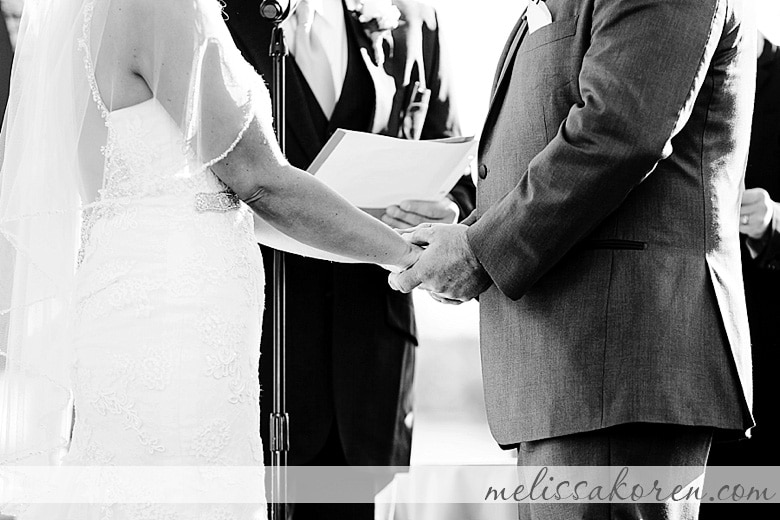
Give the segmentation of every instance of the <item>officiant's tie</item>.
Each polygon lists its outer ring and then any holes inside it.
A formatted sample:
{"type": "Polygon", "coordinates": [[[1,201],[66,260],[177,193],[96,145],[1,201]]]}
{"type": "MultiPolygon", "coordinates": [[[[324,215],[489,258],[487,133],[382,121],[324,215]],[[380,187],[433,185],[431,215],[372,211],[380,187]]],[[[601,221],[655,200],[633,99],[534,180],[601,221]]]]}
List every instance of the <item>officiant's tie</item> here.
{"type": "Polygon", "coordinates": [[[298,6],[295,13],[297,24],[295,33],[293,54],[296,62],[313,92],[326,117],[330,120],[336,104],[336,92],[331,64],[328,58],[324,47],[321,42],[321,33],[318,28],[323,22],[312,7],[309,0],[302,0],[298,6]]]}

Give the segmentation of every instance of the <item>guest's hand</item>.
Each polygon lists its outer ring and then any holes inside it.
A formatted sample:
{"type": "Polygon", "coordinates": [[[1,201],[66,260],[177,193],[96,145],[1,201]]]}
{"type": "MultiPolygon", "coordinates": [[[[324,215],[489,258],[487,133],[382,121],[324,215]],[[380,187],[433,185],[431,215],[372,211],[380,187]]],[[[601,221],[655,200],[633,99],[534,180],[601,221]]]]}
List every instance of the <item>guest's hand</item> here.
{"type": "Polygon", "coordinates": [[[389,275],[389,283],[393,289],[406,293],[411,292],[414,288],[419,287],[432,293],[433,298],[445,303],[460,303],[471,300],[483,292],[491,285],[492,281],[472,251],[468,243],[466,233],[469,227],[461,225],[450,225],[425,224],[421,226],[403,233],[404,237],[412,243],[427,246],[415,265],[402,273],[389,275]]]}
{"type": "Polygon", "coordinates": [[[383,222],[392,227],[398,229],[403,229],[410,228],[425,223],[451,224],[457,222],[460,213],[459,208],[455,202],[448,197],[440,201],[426,201],[410,200],[404,201],[397,205],[389,206],[385,211],[381,218],[383,222]]]}
{"type": "Polygon", "coordinates": [[[772,222],[775,204],[770,197],[766,190],[760,188],[746,189],[743,195],[740,213],[740,233],[744,234],[753,239],[761,239],[772,222]]]}

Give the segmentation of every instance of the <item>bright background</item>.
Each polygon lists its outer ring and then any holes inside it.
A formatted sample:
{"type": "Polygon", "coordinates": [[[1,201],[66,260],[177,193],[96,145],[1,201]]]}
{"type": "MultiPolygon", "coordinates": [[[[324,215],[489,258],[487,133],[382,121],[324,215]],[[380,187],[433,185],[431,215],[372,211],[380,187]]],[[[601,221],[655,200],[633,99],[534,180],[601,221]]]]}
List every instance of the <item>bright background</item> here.
{"type": "MultiPolygon", "coordinates": [[[[478,303],[472,302],[458,307],[446,306],[436,303],[423,291],[415,291],[415,300],[420,338],[415,379],[415,427],[412,454],[412,464],[459,463],[479,463],[504,459],[512,455],[499,449],[490,435],[486,419],[481,378],[481,367],[478,343],[478,303]]],[[[438,9],[442,36],[451,67],[454,94],[464,134],[478,135],[488,108],[491,87],[500,55],[510,33],[521,13],[525,0],[481,0],[474,2],[459,0],[428,0],[438,9]]]]}
{"type": "MultiPolygon", "coordinates": [[[[417,291],[415,297],[420,335],[415,382],[415,430],[412,457],[412,464],[441,463],[466,463],[500,461],[513,455],[509,452],[502,452],[494,442],[487,427],[481,381],[478,339],[478,307],[475,302],[458,307],[443,306],[435,302],[423,292],[417,291]]],[[[442,36],[448,49],[453,75],[453,84],[464,133],[478,135],[488,107],[490,91],[497,63],[504,45],[525,4],[525,0],[426,0],[438,9],[442,30],[442,36]]],[[[780,0],[747,0],[757,7],[759,28],[776,43],[780,43],[780,0]]]]}

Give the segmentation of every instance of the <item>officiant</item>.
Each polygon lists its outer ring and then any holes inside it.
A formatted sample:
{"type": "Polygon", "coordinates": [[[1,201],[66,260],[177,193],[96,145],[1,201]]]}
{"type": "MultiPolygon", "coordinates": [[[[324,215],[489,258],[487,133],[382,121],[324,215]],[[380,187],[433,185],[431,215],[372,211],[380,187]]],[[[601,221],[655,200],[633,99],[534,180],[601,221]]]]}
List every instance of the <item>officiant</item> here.
{"type": "MultiPolygon", "coordinates": [[[[409,464],[413,423],[411,390],[417,339],[412,299],[388,288],[386,272],[374,266],[337,264],[291,256],[287,260],[286,336],[287,340],[287,400],[291,421],[290,465],[404,466],[409,464]]],[[[287,156],[292,165],[307,169],[335,129],[341,128],[411,139],[434,139],[458,135],[459,127],[450,92],[450,78],[440,38],[436,11],[413,0],[378,0],[358,2],[337,0],[302,0],[295,13],[284,25],[291,54],[287,69],[287,156]]],[[[455,223],[474,209],[475,190],[470,178],[465,175],[446,199],[438,202],[407,201],[374,213],[376,217],[399,229],[425,222],[455,223]]],[[[226,0],[227,23],[243,55],[271,82],[272,62],[268,55],[272,26],[261,19],[256,0],[226,0]]],[[[330,506],[298,504],[293,518],[373,519],[373,504],[335,504],[330,506]]],[[[266,362],[261,363],[262,410],[271,410],[272,396],[272,300],[267,298],[262,350],[266,362]]],[[[263,247],[267,281],[271,279],[272,251],[263,247]]],[[[262,432],[268,448],[268,413],[263,414],[262,432]]]]}

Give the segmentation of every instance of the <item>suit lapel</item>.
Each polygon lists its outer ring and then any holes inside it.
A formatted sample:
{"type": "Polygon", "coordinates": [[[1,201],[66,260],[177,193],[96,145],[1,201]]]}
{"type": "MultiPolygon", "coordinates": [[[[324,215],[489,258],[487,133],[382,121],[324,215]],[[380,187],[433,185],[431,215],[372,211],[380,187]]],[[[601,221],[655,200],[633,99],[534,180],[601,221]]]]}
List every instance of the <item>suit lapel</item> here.
{"type": "Polygon", "coordinates": [[[524,11],[520,19],[508,41],[498,67],[488,112],[482,134],[483,139],[487,136],[488,130],[495,119],[496,112],[506,88],[507,78],[509,72],[515,60],[518,49],[527,33],[528,29],[526,14],[524,11]]]}
{"type": "Polygon", "coordinates": [[[495,93],[497,88],[506,71],[509,57],[517,47],[518,41],[518,36],[524,29],[527,22],[524,11],[517,22],[505,45],[498,63],[491,92],[491,100],[495,93]]]}

